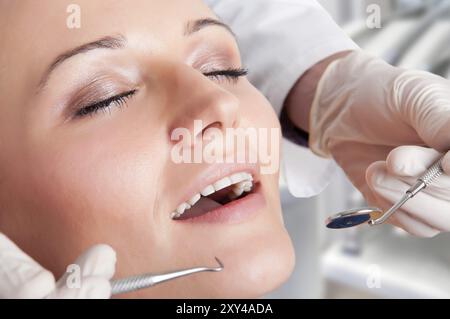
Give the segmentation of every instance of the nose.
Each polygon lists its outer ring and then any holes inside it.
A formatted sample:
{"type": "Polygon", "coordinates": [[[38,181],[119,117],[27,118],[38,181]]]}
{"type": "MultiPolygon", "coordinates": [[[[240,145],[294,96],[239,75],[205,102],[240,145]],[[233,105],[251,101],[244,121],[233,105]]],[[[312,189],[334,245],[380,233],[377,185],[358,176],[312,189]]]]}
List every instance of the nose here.
{"type": "Polygon", "coordinates": [[[185,65],[181,65],[174,68],[172,80],[172,87],[175,89],[170,94],[170,107],[173,112],[173,117],[169,126],[169,135],[175,128],[183,128],[188,130],[193,138],[193,142],[202,137],[208,129],[214,127],[223,131],[224,135],[227,128],[234,128],[238,127],[240,118],[239,107],[239,99],[233,94],[221,86],[218,82],[208,78],[191,67],[185,65]]]}

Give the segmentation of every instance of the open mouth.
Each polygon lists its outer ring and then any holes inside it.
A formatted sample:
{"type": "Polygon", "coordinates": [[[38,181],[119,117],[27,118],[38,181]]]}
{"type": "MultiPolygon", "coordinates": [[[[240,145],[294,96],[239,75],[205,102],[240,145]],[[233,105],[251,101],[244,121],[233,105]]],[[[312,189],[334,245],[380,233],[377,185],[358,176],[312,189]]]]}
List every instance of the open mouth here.
{"type": "Polygon", "coordinates": [[[244,172],[235,173],[221,179],[207,186],[201,191],[193,195],[189,200],[178,205],[175,211],[171,213],[171,218],[177,220],[189,219],[203,215],[216,209],[227,205],[232,202],[243,198],[250,194],[254,188],[254,182],[253,177],[250,173],[244,172]]]}

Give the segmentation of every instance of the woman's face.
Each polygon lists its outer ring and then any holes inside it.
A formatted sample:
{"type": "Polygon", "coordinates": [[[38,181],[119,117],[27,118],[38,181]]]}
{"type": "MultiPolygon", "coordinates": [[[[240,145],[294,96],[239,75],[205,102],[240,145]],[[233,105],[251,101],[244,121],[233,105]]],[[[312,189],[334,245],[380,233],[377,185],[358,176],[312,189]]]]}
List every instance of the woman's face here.
{"type": "MultiPolygon", "coordinates": [[[[293,266],[293,250],[282,220],[278,192],[278,174],[259,174],[258,164],[175,163],[172,153],[175,143],[170,134],[176,128],[188,128],[195,140],[204,139],[211,127],[225,132],[227,128],[278,128],[277,119],[269,104],[249,82],[234,70],[242,67],[235,39],[227,29],[207,19],[218,19],[200,0],[76,1],[81,11],[81,28],[72,28],[67,25],[69,1],[6,1],[0,1],[0,40],[3,45],[0,55],[0,229],[39,262],[59,276],[78,255],[93,244],[104,243],[111,245],[117,252],[117,278],[148,272],[160,272],[201,265],[215,265],[214,256],[220,257],[226,269],[219,273],[205,273],[183,278],[137,293],[134,297],[250,297],[261,295],[275,288],[287,278],[293,266]],[[233,207],[182,220],[169,218],[178,205],[217,180],[237,172],[251,173],[258,182],[251,195],[235,203],[233,207]],[[194,129],[194,120],[202,120],[201,131],[194,129]]],[[[229,153],[238,152],[234,147],[229,153]]]]}

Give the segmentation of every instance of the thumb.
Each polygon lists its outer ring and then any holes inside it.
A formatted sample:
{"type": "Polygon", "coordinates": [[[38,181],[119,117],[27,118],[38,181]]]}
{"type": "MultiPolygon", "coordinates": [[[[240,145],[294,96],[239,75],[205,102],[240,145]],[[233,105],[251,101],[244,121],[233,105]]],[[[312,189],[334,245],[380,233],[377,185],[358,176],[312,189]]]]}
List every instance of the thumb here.
{"type": "MultiPolygon", "coordinates": [[[[104,244],[100,244],[91,247],[81,255],[77,259],[74,264],[79,268],[80,281],[84,279],[82,278],[95,277],[103,278],[107,280],[112,278],[115,272],[116,256],[116,252],[109,246],[104,244]]],[[[66,272],[63,277],[58,280],[57,286],[60,288],[68,286],[67,281],[71,273],[66,272]]]]}
{"type": "Polygon", "coordinates": [[[446,175],[450,175],[450,151],[446,153],[442,160],[442,167],[446,175]]]}
{"type": "MultiPolygon", "coordinates": [[[[415,146],[400,146],[391,151],[387,157],[386,164],[387,173],[398,178],[410,185],[412,185],[416,182],[418,178],[424,174],[432,164],[436,162],[443,155],[435,150],[430,148],[415,146]]],[[[441,176],[430,184],[424,192],[431,193],[437,198],[447,201],[449,200],[450,179],[449,175],[450,171],[450,153],[447,153],[443,158],[442,163],[442,167],[446,175],[441,176]]]]}
{"type": "Polygon", "coordinates": [[[424,147],[408,145],[409,146],[401,146],[392,150],[387,157],[386,162],[386,167],[389,174],[401,177],[418,177],[424,173],[442,154],[433,149],[424,147]]]}
{"type": "Polygon", "coordinates": [[[104,244],[99,244],[93,246],[77,258],[76,262],[81,268],[83,276],[99,276],[104,277],[108,279],[112,278],[115,272],[116,257],[116,253],[113,248],[108,245],[104,244]]]}

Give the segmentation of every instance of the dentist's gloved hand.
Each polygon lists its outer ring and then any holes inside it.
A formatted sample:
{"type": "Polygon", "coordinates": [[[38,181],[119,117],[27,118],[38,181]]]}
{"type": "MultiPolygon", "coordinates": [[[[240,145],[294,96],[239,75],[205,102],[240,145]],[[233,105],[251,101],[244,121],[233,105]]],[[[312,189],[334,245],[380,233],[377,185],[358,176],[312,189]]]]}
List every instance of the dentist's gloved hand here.
{"type": "MultiPolygon", "coordinates": [[[[450,81],[423,71],[412,71],[394,67],[377,58],[360,51],[355,51],[329,65],[319,82],[311,109],[310,124],[310,147],[316,154],[326,157],[332,156],[343,169],[352,182],[363,194],[370,203],[376,203],[377,196],[366,182],[365,173],[370,164],[377,161],[384,161],[391,150],[399,145],[425,145],[445,153],[450,147],[450,81]]],[[[437,221],[443,216],[434,212],[433,201],[423,208],[429,214],[435,214],[437,221]]],[[[402,224],[403,228],[413,234],[419,231],[413,227],[406,227],[402,224]]],[[[389,198],[390,204],[394,202],[393,198],[389,198]]],[[[404,209],[411,214],[411,208],[404,209]]]]}
{"type": "Polygon", "coordinates": [[[81,284],[79,288],[72,288],[66,284],[68,278],[67,273],[60,279],[56,283],[52,273],[46,270],[14,244],[14,243],[0,232],[0,298],[30,298],[35,299],[50,298],[101,299],[111,297],[111,286],[109,281],[112,277],[115,271],[116,254],[112,248],[106,245],[97,245],[92,247],[79,257],[74,263],[80,267],[81,277],[81,284]]]}
{"type": "MultiPolygon", "coordinates": [[[[373,163],[367,170],[367,182],[379,207],[385,211],[404,194],[407,189],[414,184],[421,175],[442,155],[433,149],[416,146],[400,146],[389,153],[387,160],[373,163]]],[[[450,231],[450,175],[450,151],[444,158],[443,167],[445,174],[441,176],[407,202],[389,220],[392,224],[402,228],[412,234],[423,237],[431,237],[443,231],[450,231]]]]}

